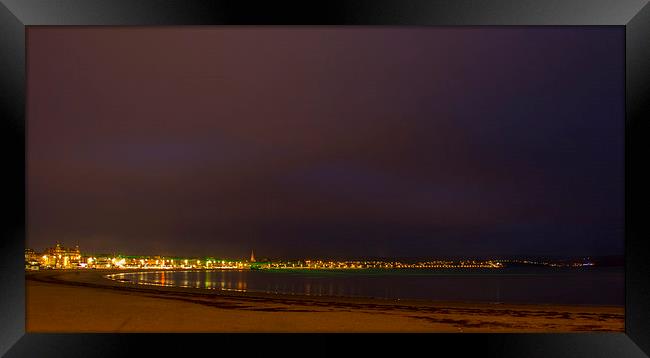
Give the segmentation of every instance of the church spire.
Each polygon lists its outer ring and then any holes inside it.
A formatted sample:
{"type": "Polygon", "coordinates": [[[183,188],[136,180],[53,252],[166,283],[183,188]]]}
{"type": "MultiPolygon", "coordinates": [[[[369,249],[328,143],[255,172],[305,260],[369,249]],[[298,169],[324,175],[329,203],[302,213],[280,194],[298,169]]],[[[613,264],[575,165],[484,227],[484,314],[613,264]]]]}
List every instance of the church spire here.
{"type": "Polygon", "coordinates": [[[254,262],[256,261],[255,259],[254,252],[252,249],[251,252],[250,262],[254,262]]]}

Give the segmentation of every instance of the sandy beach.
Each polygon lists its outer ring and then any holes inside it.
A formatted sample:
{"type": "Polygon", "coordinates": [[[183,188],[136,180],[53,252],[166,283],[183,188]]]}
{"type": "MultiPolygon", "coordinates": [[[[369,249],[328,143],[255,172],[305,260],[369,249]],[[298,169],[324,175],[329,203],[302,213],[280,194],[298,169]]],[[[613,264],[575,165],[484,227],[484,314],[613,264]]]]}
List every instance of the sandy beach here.
{"type": "Polygon", "coordinates": [[[26,272],[26,332],[414,332],[562,332],[595,331],[624,332],[624,307],[600,306],[476,304],[463,303],[301,296],[288,296],[243,292],[207,292],[199,289],[147,286],[118,282],[102,277],[116,271],[100,270],[56,271],[26,272]]]}

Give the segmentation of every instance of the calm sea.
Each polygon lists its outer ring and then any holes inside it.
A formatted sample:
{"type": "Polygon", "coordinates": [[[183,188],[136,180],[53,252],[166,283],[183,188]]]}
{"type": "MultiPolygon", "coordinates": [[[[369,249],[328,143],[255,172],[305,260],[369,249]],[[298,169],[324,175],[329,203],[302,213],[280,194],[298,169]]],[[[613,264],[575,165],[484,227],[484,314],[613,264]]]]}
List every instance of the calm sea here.
{"type": "Polygon", "coordinates": [[[187,287],[215,290],[238,291],[323,296],[345,296],[396,299],[420,299],[444,301],[473,302],[527,303],[610,305],[624,305],[624,268],[599,267],[563,269],[557,268],[513,268],[495,270],[481,269],[436,270],[414,269],[382,270],[266,270],[258,271],[240,270],[182,271],[124,273],[112,278],[142,284],[187,287]]]}

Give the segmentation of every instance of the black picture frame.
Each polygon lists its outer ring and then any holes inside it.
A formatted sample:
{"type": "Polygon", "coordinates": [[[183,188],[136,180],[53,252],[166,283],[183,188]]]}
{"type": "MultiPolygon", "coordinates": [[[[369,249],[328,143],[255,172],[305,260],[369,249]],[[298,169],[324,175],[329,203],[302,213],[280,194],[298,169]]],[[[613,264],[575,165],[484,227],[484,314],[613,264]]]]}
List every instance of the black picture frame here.
{"type": "MultiPolygon", "coordinates": [[[[643,209],[648,197],[648,174],[644,173],[647,149],[644,139],[649,132],[650,107],[650,5],[645,0],[536,0],[495,0],[487,1],[459,0],[304,0],[300,1],[162,0],[0,0],[0,112],[3,176],[3,234],[0,251],[0,353],[8,357],[31,356],[111,356],[158,352],[181,355],[193,347],[214,349],[214,344],[232,345],[232,340],[241,336],[211,334],[185,335],[127,334],[25,334],[25,282],[23,257],[26,231],[25,93],[26,87],[25,26],[68,26],[73,25],[112,26],[228,25],[300,25],[501,26],[588,26],[592,25],[621,26],[625,28],[626,97],[625,180],[625,290],[625,333],[532,334],[453,334],[401,335],[400,347],[407,349],[427,347],[432,351],[477,352],[483,355],[507,357],[650,357],[650,247],[643,209]]],[[[248,351],[296,350],[295,341],[316,347],[323,352],[339,352],[336,346],[324,343],[321,335],[303,335],[298,339],[292,335],[247,335],[240,349],[248,351]]],[[[389,340],[377,339],[377,335],[354,335],[354,349],[346,349],[346,353],[382,351],[389,345],[389,340]]],[[[294,354],[310,353],[298,349],[294,354]]]]}

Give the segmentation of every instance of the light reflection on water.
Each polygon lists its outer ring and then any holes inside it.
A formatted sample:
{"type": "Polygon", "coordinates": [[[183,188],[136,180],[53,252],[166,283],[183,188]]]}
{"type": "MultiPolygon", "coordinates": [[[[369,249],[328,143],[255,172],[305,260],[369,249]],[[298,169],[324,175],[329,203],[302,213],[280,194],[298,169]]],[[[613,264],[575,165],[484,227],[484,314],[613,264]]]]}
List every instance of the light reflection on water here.
{"type": "Polygon", "coordinates": [[[247,283],[244,276],[236,279],[230,278],[226,278],[223,271],[221,275],[221,279],[215,281],[212,277],[213,271],[180,271],[172,272],[158,271],[155,272],[119,273],[104,276],[107,278],[116,281],[146,285],[190,288],[196,288],[213,290],[213,289],[229,291],[238,291],[243,292],[247,291],[247,283]],[[195,277],[194,281],[190,281],[190,277],[200,273],[205,273],[205,278],[195,277]],[[183,274],[177,278],[173,274],[183,274]]]}
{"type": "Polygon", "coordinates": [[[233,270],[176,271],[121,273],[106,276],[111,279],[135,284],[244,292],[258,292],[293,295],[330,296],[356,296],[398,299],[407,298],[437,300],[518,303],[549,303],[622,305],[624,301],[624,273],[622,269],[612,268],[593,268],[586,270],[555,270],[547,269],[536,272],[530,270],[504,269],[502,274],[496,274],[492,271],[452,272],[397,270],[341,272],[267,271],[233,270]]]}

